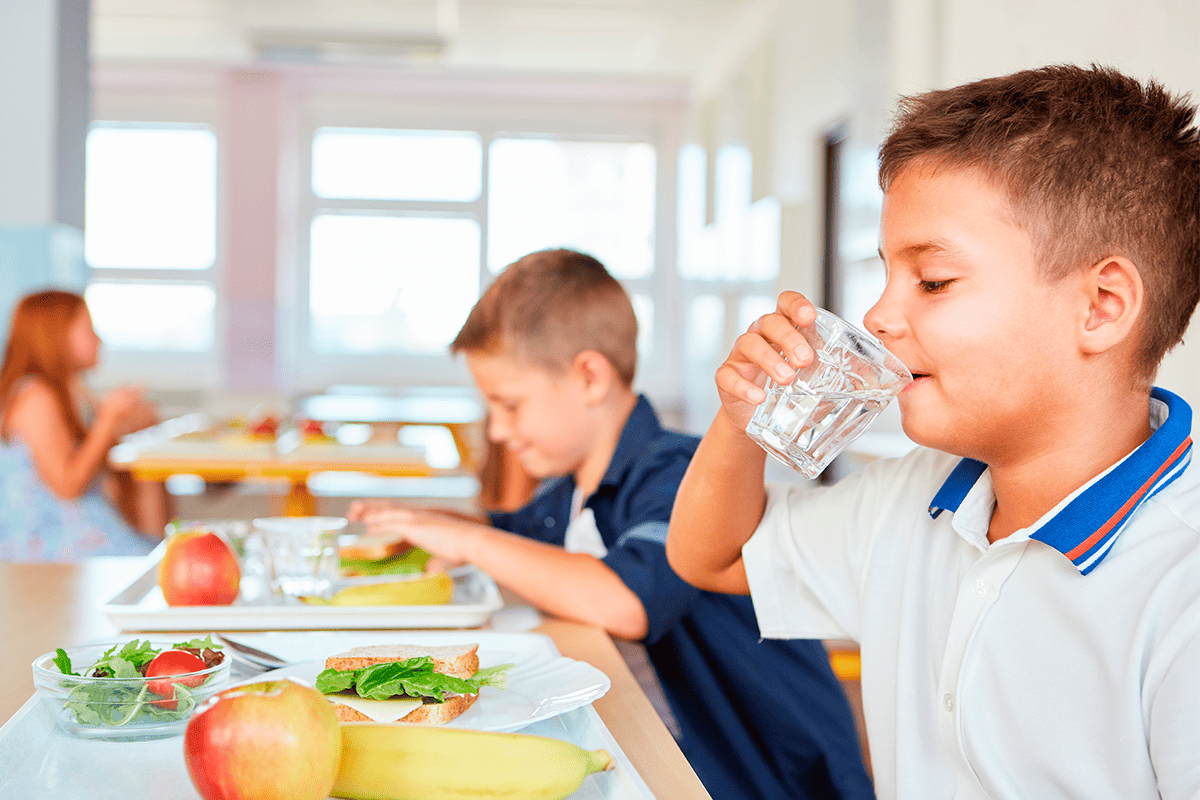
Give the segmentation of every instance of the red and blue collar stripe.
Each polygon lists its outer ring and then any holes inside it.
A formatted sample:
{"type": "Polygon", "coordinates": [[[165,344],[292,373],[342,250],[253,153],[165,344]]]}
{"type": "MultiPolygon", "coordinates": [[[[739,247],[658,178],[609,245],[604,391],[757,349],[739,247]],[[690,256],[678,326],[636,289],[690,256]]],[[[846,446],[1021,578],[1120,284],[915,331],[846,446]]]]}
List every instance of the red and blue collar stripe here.
{"type": "MultiPolygon", "coordinates": [[[[1156,431],[1128,457],[1076,497],[1029,536],[1060,551],[1084,574],[1089,573],[1106,555],[1122,529],[1141,505],[1181,474],[1190,461],[1192,451],[1191,426],[1192,413],[1189,405],[1180,397],[1156,387],[1151,394],[1152,400],[1165,404],[1168,414],[1156,431]]],[[[955,512],[988,465],[966,457],[957,465],[936,494],[929,508],[930,515],[935,518],[944,510],[955,512]]]]}

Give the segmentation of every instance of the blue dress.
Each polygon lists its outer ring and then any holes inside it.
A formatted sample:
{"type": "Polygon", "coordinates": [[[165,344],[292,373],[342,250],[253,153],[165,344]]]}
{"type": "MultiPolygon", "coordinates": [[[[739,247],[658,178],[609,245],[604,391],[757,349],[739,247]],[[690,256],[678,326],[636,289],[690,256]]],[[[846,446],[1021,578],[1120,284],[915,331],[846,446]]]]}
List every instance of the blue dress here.
{"type": "Polygon", "coordinates": [[[0,561],[29,562],[73,562],[88,556],[143,555],[153,549],[156,542],[135,532],[102,494],[98,478],[83,495],[71,500],[63,500],[49,490],[37,473],[28,447],[17,439],[7,444],[0,444],[0,561]]]}

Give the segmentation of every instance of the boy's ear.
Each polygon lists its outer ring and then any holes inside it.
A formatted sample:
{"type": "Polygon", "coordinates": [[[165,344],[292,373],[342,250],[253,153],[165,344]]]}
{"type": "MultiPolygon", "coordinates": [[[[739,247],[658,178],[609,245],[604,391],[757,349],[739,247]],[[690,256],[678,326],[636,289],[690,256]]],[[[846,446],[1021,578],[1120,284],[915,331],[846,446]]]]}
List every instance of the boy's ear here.
{"type": "Polygon", "coordinates": [[[1125,341],[1135,332],[1142,314],[1144,299],[1144,288],[1139,271],[1133,262],[1122,256],[1109,256],[1098,262],[1087,271],[1084,278],[1087,306],[1084,322],[1079,332],[1083,352],[1094,355],[1105,352],[1125,341]]]}
{"type": "Polygon", "coordinates": [[[616,377],[615,371],[610,361],[600,353],[592,350],[583,350],[572,360],[572,372],[580,382],[588,401],[595,403],[604,399],[616,377]]]}

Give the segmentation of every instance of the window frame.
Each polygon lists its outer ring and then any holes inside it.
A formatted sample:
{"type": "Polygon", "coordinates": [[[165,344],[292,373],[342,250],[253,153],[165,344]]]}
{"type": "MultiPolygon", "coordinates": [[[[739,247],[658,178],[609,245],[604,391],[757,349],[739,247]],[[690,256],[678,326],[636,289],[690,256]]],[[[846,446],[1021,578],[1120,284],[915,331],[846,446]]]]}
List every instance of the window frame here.
{"type": "MultiPolygon", "coordinates": [[[[781,204],[779,211],[778,251],[779,271],[773,276],[733,276],[726,274],[705,277],[689,275],[683,276],[677,263],[676,269],[680,307],[677,326],[681,336],[691,335],[687,329],[692,305],[699,297],[710,296],[718,299],[723,310],[719,349],[706,360],[693,357],[683,361],[682,393],[687,399],[686,428],[703,432],[719,409],[720,401],[714,386],[715,372],[724,361],[738,336],[745,332],[751,322],[740,318],[741,304],[750,297],[760,297],[774,301],[780,291],[784,273],[783,262],[785,211],[781,204]]],[[[719,216],[720,204],[714,200],[721,191],[719,171],[716,167],[718,152],[724,146],[747,146],[733,141],[716,146],[692,139],[682,142],[675,154],[677,162],[683,157],[683,147],[690,147],[703,156],[704,171],[698,183],[706,193],[705,218],[701,220],[701,230],[719,234],[719,226],[727,222],[719,216]]],[[[747,213],[754,204],[772,196],[755,198],[751,193],[742,212],[747,213]]],[[[680,202],[676,206],[681,220],[684,210],[680,202]]],[[[688,229],[678,232],[680,237],[688,235],[688,229]]],[[[676,181],[684,177],[677,174],[676,181]]]]}
{"type": "Polygon", "coordinates": [[[670,321],[675,317],[675,208],[676,109],[669,107],[629,107],[623,115],[608,107],[566,107],[560,103],[528,103],[514,109],[494,102],[449,102],[433,108],[428,102],[417,105],[390,98],[336,98],[326,95],[306,98],[296,136],[296,201],[293,242],[295,264],[290,285],[281,287],[281,349],[289,383],[295,391],[315,391],[335,382],[398,385],[472,386],[463,361],[447,355],[319,353],[311,346],[308,311],[310,226],[317,213],[333,210],[428,216],[473,216],[480,223],[481,243],[478,266],[481,292],[496,278],[487,267],[488,237],[487,205],[491,143],[499,138],[531,138],[556,137],[572,141],[645,142],[655,148],[656,166],[654,271],[647,278],[621,281],[630,294],[647,294],[653,299],[655,320],[650,354],[641,354],[636,389],[677,399],[682,394],[676,357],[678,335],[670,321]],[[326,127],[469,131],[479,135],[483,149],[480,197],[468,202],[328,199],[317,197],[311,188],[312,146],[316,131],[326,127]]]}
{"type": "Polygon", "coordinates": [[[226,304],[224,249],[224,201],[227,183],[224,167],[224,147],[219,98],[216,88],[202,84],[179,87],[106,87],[101,80],[96,87],[92,126],[111,123],[153,127],[185,125],[208,128],[216,138],[216,218],[214,262],[206,269],[87,268],[87,283],[107,283],[207,285],[213,289],[215,297],[212,347],[203,351],[159,350],[139,350],[104,347],[99,364],[90,376],[90,381],[101,386],[132,382],[150,384],[158,388],[183,389],[205,389],[221,383],[224,373],[224,354],[226,347],[226,304]]]}

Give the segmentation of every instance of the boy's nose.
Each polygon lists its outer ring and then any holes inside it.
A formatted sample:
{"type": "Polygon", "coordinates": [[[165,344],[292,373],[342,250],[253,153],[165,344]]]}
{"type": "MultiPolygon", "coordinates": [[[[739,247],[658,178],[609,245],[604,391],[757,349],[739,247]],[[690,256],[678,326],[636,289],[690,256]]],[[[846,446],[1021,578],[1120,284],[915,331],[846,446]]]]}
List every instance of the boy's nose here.
{"type": "Polygon", "coordinates": [[[898,338],[903,325],[901,316],[895,305],[890,300],[886,288],[884,293],[866,313],[863,322],[867,330],[882,341],[898,338]]]}
{"type": "Polygon", "coordinates": [[[508,438],[508,426],[500,422],[497,415],[493,414],[488,417],[487,433],[490,440],[497,443],[504,443],[508,438]]]}

